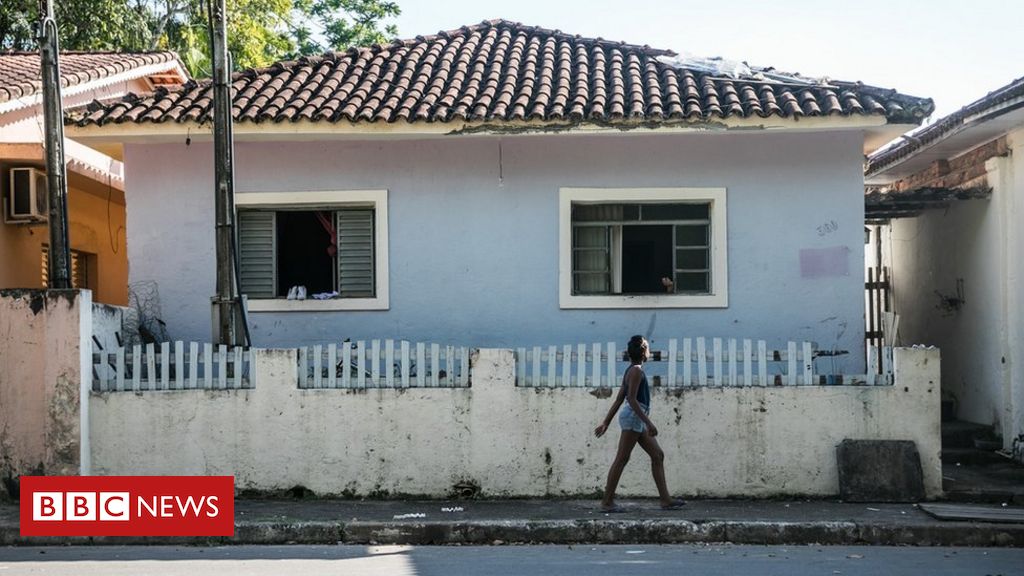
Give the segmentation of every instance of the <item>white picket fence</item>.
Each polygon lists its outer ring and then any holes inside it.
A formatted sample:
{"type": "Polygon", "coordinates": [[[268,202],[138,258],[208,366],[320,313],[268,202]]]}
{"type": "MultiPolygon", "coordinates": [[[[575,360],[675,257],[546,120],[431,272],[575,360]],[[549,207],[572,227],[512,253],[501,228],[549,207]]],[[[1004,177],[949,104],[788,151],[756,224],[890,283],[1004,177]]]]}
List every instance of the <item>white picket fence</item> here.
{"type": "Polygon", "coordinates": [[[412,387],[443,388],[466,387],[470,386],[470,349],[466,347],[442,346],[435,343],[411,343],[407,341],[383,340],[376,339],[368,341],[334,343],[299,348],[298,369],[300,389],[319,389],[408,388],[412,387]]]}
{"type": "MultiPolygon", "coordinates": [[[[815,359],[840,355],[846,352],[818,351],[812,342],[789,342],[784,350],[769,350],[765,340],[708,338],[668,339],[668,351],[652,351],[652,358],[646,369],[654,386],[680,387],[851,385],[892,385],[892,360],[891,347],[870,354],[868,374],[823,374],[816,371],[815,359]],[[883,363],[879,371],[878,358],[883,363]]],[[[617,387],[628,364],[624,351],[618,350],[613,342],[517,349],[517,387],[617,387]]]]}
{"type": "Polygon", "coordinates": [[[209,343],[175,341],[126,347],[119,347],[112,350],[93,350],[93,375],[92,389],[97,392],[184,390],[192,389],[223,390],[253,388],[249,375],[250,353],[241,347],[215,346],[209,343]]]}

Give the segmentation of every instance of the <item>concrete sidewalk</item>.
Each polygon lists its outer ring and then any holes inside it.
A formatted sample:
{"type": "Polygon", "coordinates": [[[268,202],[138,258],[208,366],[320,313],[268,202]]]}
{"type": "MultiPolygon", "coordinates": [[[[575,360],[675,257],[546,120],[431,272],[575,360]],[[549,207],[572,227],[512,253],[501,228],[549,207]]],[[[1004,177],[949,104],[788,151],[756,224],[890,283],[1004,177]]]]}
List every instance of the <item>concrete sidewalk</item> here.
{"type": "Polygon", "coordinates": [[[10,504],[0,505],[0,545],[85,544],[398,544],[631,543],[727,542],[749,544],[791,544],[991,546],[1024,547],[1024,524],[938,521],[911,504],[856,504],[817,500],[808,501],[712,500],[691,501],[682,511],[660,511],[655,500],[624,500],[619,502],[630,510],[622,514],[601,513],[595,500],[510,500],[400,501],[312,500],[236,500],[236,532],[232,538],[21,538],[18,529],[18,508],[10,504]]]}

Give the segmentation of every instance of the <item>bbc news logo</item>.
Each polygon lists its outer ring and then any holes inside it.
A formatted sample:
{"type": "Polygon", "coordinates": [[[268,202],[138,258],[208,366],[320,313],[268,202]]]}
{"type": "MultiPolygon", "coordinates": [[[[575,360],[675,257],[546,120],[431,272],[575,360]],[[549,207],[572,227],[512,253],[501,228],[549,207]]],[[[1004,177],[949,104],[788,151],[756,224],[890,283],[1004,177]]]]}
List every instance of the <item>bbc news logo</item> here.
{"type": "Polygon", "coordinates": [[[20,477],[20,531],[23,536],[231,536],[234,532],[234,484],[232,476],[123,476],[95,477],[20,477]]]}

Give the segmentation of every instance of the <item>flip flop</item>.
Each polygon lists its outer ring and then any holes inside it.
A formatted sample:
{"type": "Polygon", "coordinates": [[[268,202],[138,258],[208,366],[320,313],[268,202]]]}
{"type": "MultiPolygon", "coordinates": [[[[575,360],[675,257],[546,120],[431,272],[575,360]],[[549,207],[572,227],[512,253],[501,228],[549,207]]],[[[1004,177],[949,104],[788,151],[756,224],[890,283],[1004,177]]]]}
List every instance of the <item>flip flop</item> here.
{"type": "Polygon", "coordinates": [[[628,509],[619,505],[615,505],[610,508],[605,508],[601,507],[600,510],[603,513],[610,514],[625,513],[629,511],[628,509]]]}
{"type": "Polygon", "coordinates": [[[661,509],[667,511],[680,510],[686,506],[686,502],[681,499],[676,499],[670,504],[661,506],[661,509]]]}

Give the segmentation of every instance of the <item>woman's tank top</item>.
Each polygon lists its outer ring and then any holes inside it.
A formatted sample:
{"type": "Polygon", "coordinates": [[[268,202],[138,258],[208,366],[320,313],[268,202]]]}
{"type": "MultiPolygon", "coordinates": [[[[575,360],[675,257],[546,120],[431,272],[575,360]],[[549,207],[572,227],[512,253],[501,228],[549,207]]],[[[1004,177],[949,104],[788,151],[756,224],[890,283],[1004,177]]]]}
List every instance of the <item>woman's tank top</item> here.
{"type": "MultiPolygon", "coordinates": [[[[645,406],[650,407],[650,394],[648,381],[645,372],[637,365],[631,365],[627,370],[623,377],[622,384],[623,388],[627,387],[627,382],[626,378],[631,370],[635,367],[641,371],[641,379],[637,394],[637,401],[645,406]]],[[[628,387],[626,391],[628,395],[628,387]]]]}

